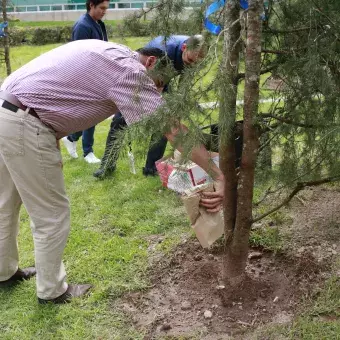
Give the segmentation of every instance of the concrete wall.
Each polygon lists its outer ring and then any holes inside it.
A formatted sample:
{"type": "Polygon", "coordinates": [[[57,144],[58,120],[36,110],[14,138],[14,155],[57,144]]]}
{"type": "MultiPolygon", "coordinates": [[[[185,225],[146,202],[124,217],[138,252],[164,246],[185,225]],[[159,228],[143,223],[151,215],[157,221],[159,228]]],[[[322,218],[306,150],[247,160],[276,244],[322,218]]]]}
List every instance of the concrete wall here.
{"type": "MultiPolygon", "coordinates": [[[[43,21],[76,21],[81,15],[85,13],[85,11],[69,10],[71,11],[57,11],[25,12],[19,12],[8,14],[12,18],[16,18],[22,21],[36,21],[34,22],[43,21]]],[[[139,9],[114,9],[112,10],[108,10],[104,20],[121,20],[130,14],[131,14],[139,9]]]]}
{"type": "MultiPolygon", "coordinates": [[[[20,12],[10,13],[8,17],[18,19],[22,21],[33,21],[37,22],[42,21],[76,21],[86,11],[74,10],[65,11],[56,11],[24,12],[20,12]]],[[[103,20],[121,20],[135,12],[141,9],[112,9],[108,10],[103,20]]],[[[182,19],[186,19],[190,14],[192,12],[192,8],[186,8],[182,16],[182,19]]],[[[148,18],[154,13],[151,11],[147,16],[148,18]]]]}

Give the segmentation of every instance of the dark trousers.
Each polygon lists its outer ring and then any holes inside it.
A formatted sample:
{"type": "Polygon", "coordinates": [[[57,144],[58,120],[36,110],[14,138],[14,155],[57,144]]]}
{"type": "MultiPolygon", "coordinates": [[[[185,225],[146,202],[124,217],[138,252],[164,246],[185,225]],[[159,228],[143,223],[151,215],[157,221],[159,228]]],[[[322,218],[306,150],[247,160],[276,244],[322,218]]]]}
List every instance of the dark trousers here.
{"type": "Polygon", "coordinates": [[[155,163],[163,157],[167,144],[167,138],[163,137],[160,139],[154,135],[151,137],[151,141],[148,153],[147,152],[147,157],[145,165],[146,170],[152,170],[156,171],[156,167],[155,163]]]}
{"type": "MultiPolygon", "coordinates": [[[[119,154],[118,152],[112,152],[112,147],[117,139],[116,132],[122,129],[127,125],[121,113],[117,113],[113,118],[111,123],[109,132],[107,137],[105,150],[104,155],[102,159],[101,168],[113,170],[115,167],[119,154]]],[[[164,137],[157,142],[155,136],[152,136],[149,150],[147,156],[145,167],[149,169],[156,169],[155,162],[162,158],[164,154],[166,147],[167,143],[167,139],[164,137]]]]}
{"type": "MultiPolygon", "coordinates": [[[[272,153],[270,145],[270,138],[267,132],[260,135],[260,146],[263,145],[260,149],[257,161],[257,165],[262,169],[271,169],[272,165],[271,156],[272,158],[272,153]]],[[[234,128],[234,135],[235,143],[234,141],[235,155],[235,166],[236,168],[240,167],[241,163],[242,154],[243,146],[243,121],[236,121],[234,128]]],[[[210,128],[210,134],[205,134],[205,141],[204,143],[207,149],[213,151],[218,152],[218,140],[219,130],[217,124],[212,124],[206,128],[210,128]]]]}
{"type": "MultiPolygon", "coordinates": [[[[234,128],[234,137],[235,143],[234,141],[235,157],[235,167],[238,168],[241,163],[242,152],[243,146],[243,121],[236,121],[234,128]]],[[[210,128],[210,134],[204,134],[204,144],[207,149],[214,152],[219,152],[219,131],[218,124],[213,124],[202,129],[210,128]]]]}
{"type": "Polygon", "coordinates": [[[114,144],[117,140],[117,136],[116,135],[117,131],[121,130],[127,126],[127,125],[121,113],[116,113],[118,114],[115,114],[112,120],[110,125],[110,129],[107,137],[105,149],[103,157],[101,161],[101,168],[103,169],[114,170],[116,165],[117,159],[118,161],[119,152],[118,148],[114,148],[114,144]],[[116,149],[115,152],[112,150],[116,149]]]}
{"type": "Polygon", "coordinates": [[[93,152],[95,126],[92,127],[86,130],[77,132],[68,136],[68,139],[72,142],[77,142],[82,135],[82,145],[84,156],[85,158],[89,153],[93,152]]]}

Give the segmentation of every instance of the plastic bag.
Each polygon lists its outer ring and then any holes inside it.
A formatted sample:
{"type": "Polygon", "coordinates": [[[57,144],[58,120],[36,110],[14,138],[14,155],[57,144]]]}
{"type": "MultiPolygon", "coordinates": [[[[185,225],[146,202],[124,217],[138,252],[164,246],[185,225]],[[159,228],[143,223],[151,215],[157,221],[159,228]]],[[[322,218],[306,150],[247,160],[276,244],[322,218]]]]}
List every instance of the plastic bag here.
{"type": "Polygon", "coordinates": [[[129,164],[130,168],[130,172],[133,174],[137,174],[136,173],[135,165],[134,156],[131,150],[128,152],[129,164]]]}

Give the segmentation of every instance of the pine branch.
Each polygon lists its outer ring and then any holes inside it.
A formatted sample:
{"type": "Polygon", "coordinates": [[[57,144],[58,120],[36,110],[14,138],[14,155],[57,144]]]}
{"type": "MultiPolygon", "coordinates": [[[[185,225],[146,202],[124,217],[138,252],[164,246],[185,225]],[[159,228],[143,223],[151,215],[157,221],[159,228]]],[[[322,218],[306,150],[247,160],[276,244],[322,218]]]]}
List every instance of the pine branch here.
{"type": "Polygon", "coordinates": [[[261,117],[266,118],[272,118],[282,122],[286,124],[292,125],[304,128],[332,128],[335,126],[340,126],[339,124],[325,125],[308,124],[294,121],[288,118],[281,117],[271,114],[267,113],[263,113],[262,112],[261,117]]]}
{"type": "Polygon", "coordinates": [[[340,180],[340,176],[334,176],[336,177],[331,177],[315,181],[303,182],[298,182],[296,186],[287,198],[280,204],[266,213],[265,213],[254,219],[253,219],[252,223],[258,222],[260,220],[264,218],[288,204],[295,195],[300,191],[306,187],[314,186],[318,186],[327,183],[338,181],[340,180]]]}
{"type": "Polygon", "coordinates": [[[275,54],[283,54],[287,55],[288,54],[292,54],[292,52],[291,51],[283,50],[272,50],[264,49],[263,48],[262,53],[275,54]]]}
{"type": "MultiPolygon", "coordinates": [[[[261,70],[260,73],[261,75],[264,74],[268,73],[276,69],[276,68],[280,65],[277,64],[273,65],[261,70]]],[[[245,78],[245,73],[238,73],[237,77],[236,78],[237,83],[239,80],[240,82],[240,80],[245,78]]]]}
{"type": "Polygon", "coordinates": [[[318,29],[318,27],[300,27],[302,28],[298,28],[289,30],[277,30],[269,28],[268,30],[264,30],[263,33],[272,34],[288,34],[292,33],[308,31],[312,29],[318,29]]]}
{"type": "Polygon", "coordinates": [[[271,191],[271,186],[268,188],[267,188],[263,196],[260,200],[253,204],[253,207],[258,207],[269,195],[273,193],[272,189],[271,191]]]}
{"type": "Polygon", "coordinates": [[[146,8],[141,8],[139,12],[134,14],[134,18],[139,19],[146,16],[146,14],[147,14],[155,9],[160,8],[165,5],[163,4],[165,3],[161,2],[154,5],[151,5],[149,8],[145,9],[146,8]]]}
{"type": "Polygon", "coordinates": [[[297,181],[303,177],[307,176],[307,175],[312,173],[312,171],[318,168],[323,163],[326,158],[327,157],[324,157],[312,167],[310,171],[304,173],[296,177],[286,185],[282,185],[275,189],[276,190],[271,190],[271,187],[268,188],[261,199],[253,204],[253,207],[257,207],[270,195],[272,195],[282,190],[287,187],[291,184],[297,181]]]}
{"type": "Polygon", "coordinates": [[[315,7],[315,10],[325,17],[333,26],[334,27],[336,27],[336,25],[330,17],[324,13],[324,12],[318,5],[314,0],[311,0],[315,7]]]}

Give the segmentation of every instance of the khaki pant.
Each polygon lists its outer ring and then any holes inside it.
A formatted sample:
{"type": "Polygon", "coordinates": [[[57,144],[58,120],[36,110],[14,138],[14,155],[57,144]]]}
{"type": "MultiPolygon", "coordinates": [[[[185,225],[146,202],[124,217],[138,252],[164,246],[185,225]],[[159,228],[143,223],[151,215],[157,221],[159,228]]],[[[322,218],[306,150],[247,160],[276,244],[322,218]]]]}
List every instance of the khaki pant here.
{"type": "Polygon", "coordinates": [[[18,269],[18,254],[17,237],[19,229],[19,212],[22,202],[30,217],[34,241],[37,276],[37,294],[40,299],[51,299],[59,296],[65,292],[68,286],[65,280],[66,274],[62,260],[63,253],[69,232],[70,224],[70,217],[69,202],[65,192],[64,181],[61,166],[61,154],[57,148],[55,135],[53,131],[44,125],[36,118],[21,110],[16,113],[0,107],[0,281],[4,281],[11,277],[18,269]]]}

